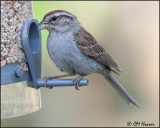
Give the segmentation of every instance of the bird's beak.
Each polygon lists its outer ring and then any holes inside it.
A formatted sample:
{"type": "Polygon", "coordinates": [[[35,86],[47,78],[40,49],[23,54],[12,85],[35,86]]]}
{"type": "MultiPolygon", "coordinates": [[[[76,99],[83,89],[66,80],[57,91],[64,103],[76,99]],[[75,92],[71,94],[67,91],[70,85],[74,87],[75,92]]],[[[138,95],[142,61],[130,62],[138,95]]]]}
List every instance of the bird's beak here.
{"type": "Polygon", "coordinates": [[[47,29],[48,27],[48,23],[44,21],[42,21],[38,24],[37,28],[38,30],[47,29]]]}

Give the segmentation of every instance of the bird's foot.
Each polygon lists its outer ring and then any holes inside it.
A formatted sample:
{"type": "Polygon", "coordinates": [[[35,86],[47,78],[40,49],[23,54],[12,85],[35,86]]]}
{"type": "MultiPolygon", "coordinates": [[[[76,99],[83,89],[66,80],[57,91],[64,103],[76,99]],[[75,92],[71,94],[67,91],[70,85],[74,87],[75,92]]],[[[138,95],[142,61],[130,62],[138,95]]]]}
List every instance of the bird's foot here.
{"type": "Polygon", "coordinates": [[[54,76],[48,76],[44,77],[45,81],[44,86],[50,89],[54,88],[51,86],[49,86],[51,87],[47,86],[47,80],[50,79],[56,79],[64,77],[71,76],[68,74],[64,74],[66,75],[54,76]]]}
{"type": "Polygon", "coordinates": [[[47,80],[52,79],[56,79],[56,76],[51,77],[53,76],[46,76],[44,77],[45,81],[44,86],[47,88],[52,89],[54,87],[48,86],[47,85],[47,80]]]}
{"type": "Polygon", "coordinates": [[[84,75],[81,75],[77,77],[78,78],[73,79],[73,83],[74,83],[76,91],[77,90],[81,90],[77,87],[81,87],[81,85],[79,85],[79,82],[82,78],[83,80],[84,75]]]}

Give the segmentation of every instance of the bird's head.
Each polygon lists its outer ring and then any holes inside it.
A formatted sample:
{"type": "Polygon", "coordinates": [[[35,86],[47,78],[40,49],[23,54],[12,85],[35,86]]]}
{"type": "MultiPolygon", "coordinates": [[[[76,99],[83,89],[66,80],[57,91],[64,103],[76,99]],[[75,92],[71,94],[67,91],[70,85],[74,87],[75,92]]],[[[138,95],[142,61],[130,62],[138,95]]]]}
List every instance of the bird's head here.
{"type": "Polygon", "coordinates": [[[74,15],[66,11],[62,10],[55,10],[50,12],[49,12],[44,16],[42,21],[39,23],[38,28],[39,30],[46,29],[50,32],[55,31],[60,32],[64,32],[68,30],[72,30],[77,29],[81,27],[80,24],[77,19],[74,15]]]}

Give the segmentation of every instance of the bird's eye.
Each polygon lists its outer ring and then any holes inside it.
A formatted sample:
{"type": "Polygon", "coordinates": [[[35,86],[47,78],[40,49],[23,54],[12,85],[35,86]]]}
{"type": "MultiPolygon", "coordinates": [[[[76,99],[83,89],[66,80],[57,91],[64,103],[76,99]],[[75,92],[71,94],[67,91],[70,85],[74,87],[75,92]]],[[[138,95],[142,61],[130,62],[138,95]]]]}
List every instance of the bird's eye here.
{"type": "Polygon", "coordinates": [[[51,18],[53,19],[52,20],[54,21],[58,18],[55,16],[51,18]]]}

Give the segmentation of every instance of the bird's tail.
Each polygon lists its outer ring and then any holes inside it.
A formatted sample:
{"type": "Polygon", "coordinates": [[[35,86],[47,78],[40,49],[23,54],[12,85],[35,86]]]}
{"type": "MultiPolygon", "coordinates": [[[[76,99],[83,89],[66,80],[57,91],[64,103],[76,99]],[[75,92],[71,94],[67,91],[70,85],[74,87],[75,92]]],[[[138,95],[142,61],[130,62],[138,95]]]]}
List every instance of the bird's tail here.
{"type": "Polygon", "coordinates": [[[123,87],[114,77],[111,73],[112,72],[108,72],[106,73],[105,71],[104,76],[115,89],[121,96],[126,102],[128,105],[131,103],[136,106],[139,107],[138,103],[132,98],[132,97],[123,87]]]}

